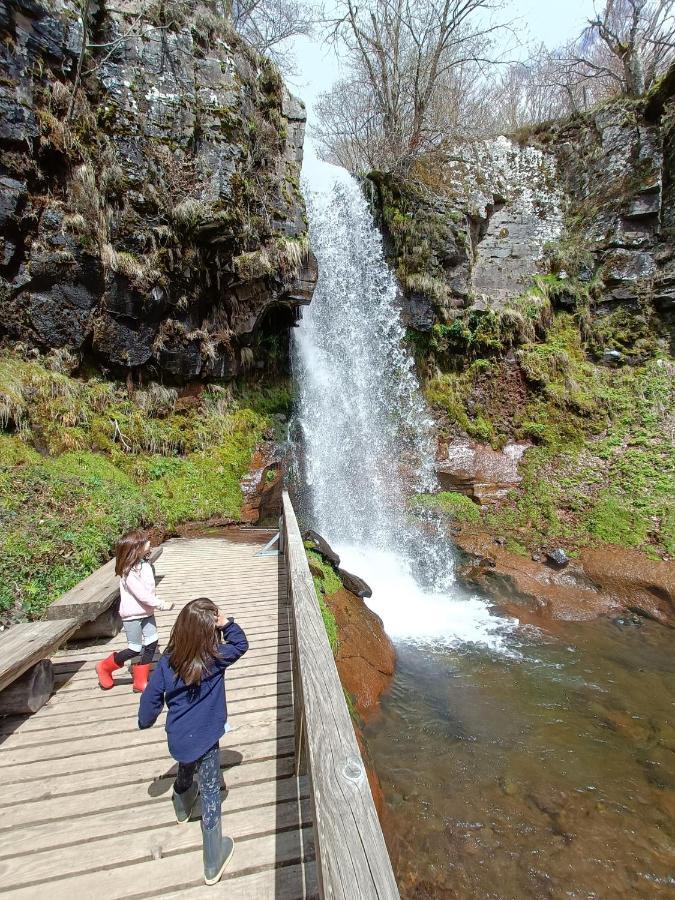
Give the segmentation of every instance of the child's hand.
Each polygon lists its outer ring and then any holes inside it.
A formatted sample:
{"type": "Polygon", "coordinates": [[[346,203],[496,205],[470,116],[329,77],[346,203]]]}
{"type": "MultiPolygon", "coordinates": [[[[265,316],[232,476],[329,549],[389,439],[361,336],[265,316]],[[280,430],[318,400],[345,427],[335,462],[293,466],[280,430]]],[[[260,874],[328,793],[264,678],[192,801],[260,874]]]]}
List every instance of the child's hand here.
{"type": "Polygon", "coordinates": [[[228,623],[228,616],[220,609],[216,621],[216,627],[221,628],[225,627],[228,623]]]}

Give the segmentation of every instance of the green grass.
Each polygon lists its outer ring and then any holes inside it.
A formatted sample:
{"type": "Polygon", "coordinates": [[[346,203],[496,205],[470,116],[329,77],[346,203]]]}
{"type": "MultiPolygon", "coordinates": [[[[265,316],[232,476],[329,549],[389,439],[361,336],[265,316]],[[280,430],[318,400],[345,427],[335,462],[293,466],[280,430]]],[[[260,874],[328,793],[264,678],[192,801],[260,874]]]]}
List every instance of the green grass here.
{"type": "Polygon", "coordinates": [[[275,414],[288,412],[291,396],[285,382],[272,388],[253,384],[212,386],[183,408],[174,391],[156,386],[130,394],[124,385],[99,379],[80,380],[49,368],[55,360],[27,361],[7,355],[0,357],[0,443],[0,620],[38,617],[51,602],[109,558],[119,535],[134,527],[153,525],[170,530],[182,522],[204,520],[214,516],[239,519],[242,499],[240,481],[263,434],[278,425],[275,414]]]}

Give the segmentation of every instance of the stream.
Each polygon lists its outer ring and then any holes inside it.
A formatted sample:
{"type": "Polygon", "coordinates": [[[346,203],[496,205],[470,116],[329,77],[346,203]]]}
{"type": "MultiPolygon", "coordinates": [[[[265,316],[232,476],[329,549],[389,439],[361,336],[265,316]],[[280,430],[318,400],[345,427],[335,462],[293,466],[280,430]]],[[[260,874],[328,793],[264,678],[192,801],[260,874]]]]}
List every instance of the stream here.
{"type": "Polygon", "coordinates": [[[365,732],[386,801],[384,827],[402,898],[614,898],[675,896],[675,665],[671,632],[653,623],[622,625],[605,620],[584,624],[559,623],[547,634],[501,614],[489,599],[455,578],[455,550],[441,524],[410,512],[409,499],[413,492],[435,490],[433,429],[404,340],[396,282],[384,259],[381,241],[359,184],[342,170],[313,160],[303,170],[312,244],[318,259],[320,276],[314,297],[293,337],[292,356],[297,402],[294,426],[299,504],[304,523],[322,534],[340,554],[343,567],[365,579],[374,591],[367,604],[379,615],[397,650],[397,671],[380,713],[365,732]]]}

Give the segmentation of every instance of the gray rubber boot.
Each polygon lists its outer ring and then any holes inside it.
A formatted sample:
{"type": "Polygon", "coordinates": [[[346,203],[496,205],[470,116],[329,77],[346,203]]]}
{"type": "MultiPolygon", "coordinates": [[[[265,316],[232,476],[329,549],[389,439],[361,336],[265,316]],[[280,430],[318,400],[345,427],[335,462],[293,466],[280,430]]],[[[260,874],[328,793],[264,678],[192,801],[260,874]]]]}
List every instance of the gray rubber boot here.
{"type": "Polygon", "coordinates": [[[183,824],[188,822],[194,806],[199,795],[199,788],[197,782],[193,781],[192,785],[183,794],[177,794],[174,788],[172,799],[176,817],[178,823],[183,824]]]}
{"type": "Polygon", "coordinates": [[[202,823],[204,880],[206,885],[216,884],[220,879],[226,866],[232,857],[234,850],[234,843],[231,837],[222,837],[222,823],[220,817],[213,828],[206,830],[202,823]]]}

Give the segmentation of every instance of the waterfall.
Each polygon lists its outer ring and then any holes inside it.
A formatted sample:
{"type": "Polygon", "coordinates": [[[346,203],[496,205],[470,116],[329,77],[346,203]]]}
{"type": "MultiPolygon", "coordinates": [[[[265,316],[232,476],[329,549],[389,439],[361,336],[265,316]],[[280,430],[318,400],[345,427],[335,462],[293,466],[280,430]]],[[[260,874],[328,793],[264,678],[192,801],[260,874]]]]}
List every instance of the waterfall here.
{"type": "Polygon", "coordinates": [[[374,590],[368,603],[381,617],[392,638],[444,643],[469,642],[500,646],[505,622],[491,615],[484,601],[466,595],[455,583],[452,546],[439,522],[412,512],[408,501],[415,492],[435,490],[433,423],[422,397],[401,321],[396,281],[384,259],[382,241],[358,182],[342,169],[315,161],[303,172],[311,241],[319,266],[319,280],[313,298],[293,336],[292,357],[297,396],[296,429],[304,514],[306,521],[335,547],[345,568],[364,578],[374,590]]]}

